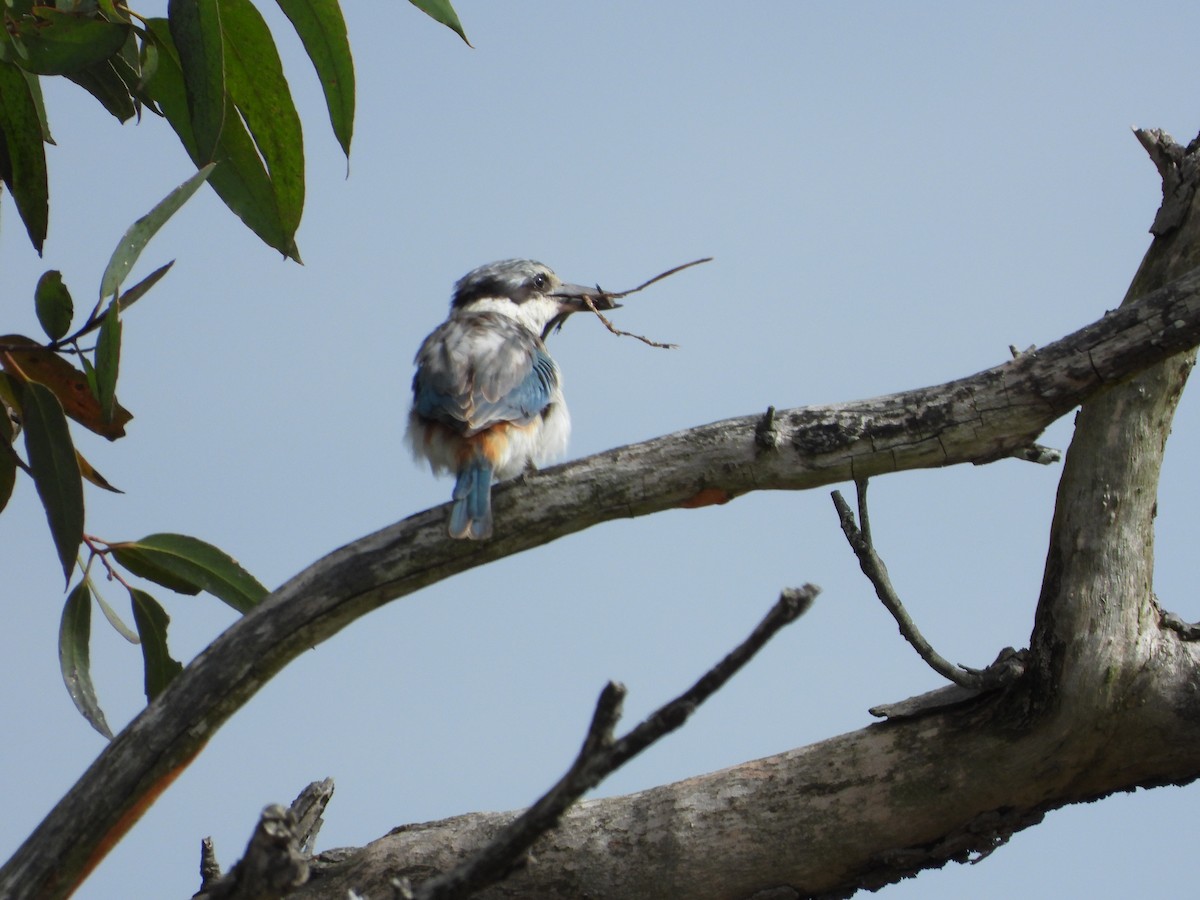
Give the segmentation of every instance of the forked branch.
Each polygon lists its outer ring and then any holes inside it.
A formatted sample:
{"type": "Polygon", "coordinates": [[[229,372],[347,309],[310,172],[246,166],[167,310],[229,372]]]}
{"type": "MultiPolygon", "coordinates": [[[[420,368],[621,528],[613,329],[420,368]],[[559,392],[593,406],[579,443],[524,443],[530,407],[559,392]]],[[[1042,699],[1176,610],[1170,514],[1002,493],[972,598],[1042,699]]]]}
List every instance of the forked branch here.
{"type": "Polygon", "coordinates": [[[974,690],[991,690],[1015,681],[1024,671],[1020,658],[1010,651],[1001,653],[996,662],[982,670],[951,663],[938,653],[922,634],[904,606],[891,582],[885,565],[875,549],[872,538],[867,503],[867,479],[856,481],[858,509],[858,524],[853,512],[839,491],[832,493],[842,529],[863,571],[874,587],[877,595],[896,621],[902,635],[930,667],[956,685],[974,690]]]}
{"type": "Polygon", "coordinates": [[[653,743],[682,726],[696,709],[757,654],[778,631],[808,611],[820,589],[808,583],[799,589],[785,589],[772,609],[747,638],[705,674],[686,692],[664,705],[619,739],[613,736],[627,688],[611,681],[601,693],[580,752],[564,776],[542,797],[501,831],[494,839],[451,870],[427,880],[410,893],[414,900],[459,900],[499,880],[520,863],[536,839],[554,827],[564,812],[589,790],[653,743]]]}
{"type": "Polygon", "coordinates": [[[445,538],[445,506],[425,511],[335,551],[289,581],[220,636],[105,748],[100,756],[0,870],[0,897],[65,897],[152,801],[188,764],[222,723],[288,662],[373,609],[451,575],[610,520],[726,500],[754,490],[803,490],[892,471],[992,461],[1029,445],[1046,426],[1098,392],[1200,342],[1200,270],[1195,270],[1037,351],[953,382],[852,402],[776,411],[768,428],[760,429],[762,414],[717,422],[592,456],[495,489],[496,519],[505,523],[492,541],[469,549],[445,538]]]}

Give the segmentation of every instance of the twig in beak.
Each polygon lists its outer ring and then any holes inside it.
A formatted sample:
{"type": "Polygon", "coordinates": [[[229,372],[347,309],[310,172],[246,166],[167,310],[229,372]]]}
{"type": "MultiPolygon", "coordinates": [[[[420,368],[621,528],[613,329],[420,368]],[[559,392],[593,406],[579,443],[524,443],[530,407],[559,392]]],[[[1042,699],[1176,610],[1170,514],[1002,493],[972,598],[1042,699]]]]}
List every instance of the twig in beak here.
{"type": "Polygon", "coordinates": [[[655,283],[670,276],[693,266],[712,261],[713,257],[707,257],[682,264],[664,272],[648,280],[635,288],[622,292],[607,292],[597,286],[597,290],[607,298],[622,298],[638,292],[655,283]]]}
{"type": "MultiPolygon", "coordinates": [[[[626,297],[676,273],[693,266],[711,261],[713,257],[707,257],[689,262],[675,267],[657,275],[632,289],[621,292],[608,292],[597,286],[598,295],[611,303],[613,299],[626,297]]],[[[650,346],[663,349],[678,349],[678,344],[658,342],[638,334],[618,329],[597,309],[593,297],[585,294],[582,299],[590,311],[594,313],[611,333],[618,336],[630,336],[650,346]]]]}
{"type": "MultiPolygon", "coordinates": [[[[618,329],[596,308],[593,299],[590,295],[584,295],[583,300],[589,310],[593,312],[611,333],[617,336],[630,336],[650,346],[665,349],[679,349],[677,344],[658,342],[638,334],[618,329]]],[[[624,296],[632,291],[619,295],[605,295],[608,296],[624,296]]]]}

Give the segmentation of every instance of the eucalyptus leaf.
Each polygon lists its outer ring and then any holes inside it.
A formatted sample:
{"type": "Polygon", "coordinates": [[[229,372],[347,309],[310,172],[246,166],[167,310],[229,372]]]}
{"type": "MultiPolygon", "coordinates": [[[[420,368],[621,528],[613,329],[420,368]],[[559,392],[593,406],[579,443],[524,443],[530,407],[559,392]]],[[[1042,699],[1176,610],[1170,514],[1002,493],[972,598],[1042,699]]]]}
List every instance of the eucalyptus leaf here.
{"type": "Polygon", "coordinates": [[[12,424],[8,417],[7,412],[0,405],[0,431],[7,431],[6,435],[0,443],[0,512],[4,509],[10,499],[15,484],[17,469],[17,459],[15,451],[11,445],[12,437],[12,424]]]}
{"type": "Polygon", "coordinates": [[[195,142],[197,166],[214,160],[227,113],[225,75],[224,40],[221,23],[221,10],[218,0],[171,0],[168,4],[168,19],[170,32],[177,50],[186,91],[189,119],[195,142]]]}
{"type": "Polygon", "coordinates": [[[300,119],[293,103],[277,50],[265,20],[249,0],[218,0],[225,46],[226,84],[229,97],[252,138],[256,149],[265,164],[282,228],[291,235],[298,229],[303,208],[305,192],[303,138],[300,119]]]}
{"type": "Polygon", "coordinates": [[[131,85],[128,79],[132,77],[127,65],[118,55],[80,70],[68,73],[65,77],[74,82],[96,98],[106,110],[121,122],[130,120],[137,112],[137,103],[131,91],[131,85]]]}
{"type": "Polygon", "coordinates": [[[41,255],[48,227],[48,187],[41,118],[24,73],[10,62],[0,62],[0,178],[9,189],[32,244],[41,255]]]}
{"type": "Polygon", "coordinates": [[[120,51],[130,32],[130,25],[111,22],[99,17],[82,16],[72,12],[63,12],[47,6],[37,6],[31,16],[9,17],[9,35],[19,36],[23,50],[18,65],[30,72],[41,75],[67,75],[75,73],[108,59],[120,51]]]}
{"type": "Polygon", "coordinates": [[[139,219],[126,231],[113,253],[102,277],[100,293],[101,298],[115,296],[148,242],[209,177],[215,165],[210,163],[202,168],[172,191],[148,213],[139,219]]]}
{"type": "Polygon", "coordinates": [[[55,145],[55,142],[50,131],[44,105],[39,77],[31,73],[24,73],[39,120],[42,131],[42,138],[44,143],[55,145]]]}
{"type": "Polygon", "coordinates": [[[349,156],[355,114],[355,73],[345,23],[337,0],[277,0],[278,5],[291,22],[305,49],[321,82],[333,131],[344,153],[349,156]]]}
{"type": "Polygon", "coordinates": [[[38,382],[28,381],[23,386],[22,407],[25,441],[29,464],[39,496],[43,504],[65,576],[69,577],[82,541],[84,518],[82,480],[63,408],[51,390],[38,382]]]}
{"type": "MultiPolygon", "coordinates": [[[[232,116],[227,116],[221,136],[218,153],[221,163],[209,179],[213,188],[229,208],[266,243],[299,262],[299,252],[294,239],[295,231],[286,228],[271,178],[250,135],[237,112],[233,110],[232,116]]],[[[145,85],[146,95],[157,104],[197,165],[203,162],[192,131],[179,59],[165,21],[161,19],[149,19],[147,25],[150,39],[157,48],[157,64],[145,85]]]]}
{"type": "Polygon", "coordinates": [[[84,456],[76,450],[76,459],[80,469],[81,475],[88,482],[100,488],[110,492],[120,494],[124,492],[112,485],[100,472],[96,470],[84,456]]]}
{"type": "Polygon", "coordinates": [[[0,336],[0,345],[7,345],[8,349],[0,351],[0,366],[22,381],[35,381],[50,389],[58,400],[66,414],[90,430],[112,440],[124,435],[124,426],[133,416],[118,404],[114,404],[112,415],[106,420],[97,400],[94,373],[90,371],[86,357],[79,357],[85,371],[78,370],[61,355],[24,336],[11,334],[0,336]]]}
{"type": "Polygon", "coordinates": [[[35,311],[40,324],[49,338],[54,342],[68,333],[74,313],[73,300],[63,281],[61,271],[49,270],[41,276],[35,290],[35,311]]]}
{"type": "Polygon", "coordinates": [[[181,534],[157,533],[137,541],[113,543],[110,548],[118,561],[133,573],[182,593],[196,593],[201,590],[207,591],[244,614],[256,605],[268,594],[267,590],[234,559],[216,547],[196,538],[181,534]]]}
{"type": "Polygon", "coordinates": [[[160,604],[149,594],[138,589],[130,589],[134,617],[141,643],[144,665],[144,684],[147,701],[153,701],[183,669],[182,664],[171,657],[167,642],[167,634],[170,618],[160,604]]]}
{"type": "Polygon", "coordinates": [[[459,19],[449,0],[409,0],[412,4],[438,22],[448,27],[460,36],[464,42],[471,46],[459,19]]]}
{"type": "Polygon", "coordinates": [[[70,593],[64,607],[60,624],[59,641],[59,657],[61,673],[69,695],[78,710],[99,733],[111,740],[113,735],[98,701],[90,670],[91,594],[85,581],[81,581],[70,593]]]}
{"type": "Polygon", "coordinates": [[[174,263],[173,260],[155,270],[131,288],[121,292],[120,296],[119,309],[123,312],[144,295],[170,270],[174,263]]]}
{"type": "Polygon", "coordinates": [[[111,422],[115,410],[116,386],[119,369],[122,326],[118,304],[115,299],[108,307],[100,328],[95,351],[95,373],[96,395],[104,422],[111,422]]]}
{"type": "Polygon", "coordinates": [[[90,584],[94,598],[100,607],[103,614],[115,631],[128,642],[135,645],[140,644],[140,639],[135,629],[128,625],[105,599],[96,587],[89,579],[90,584]]]}

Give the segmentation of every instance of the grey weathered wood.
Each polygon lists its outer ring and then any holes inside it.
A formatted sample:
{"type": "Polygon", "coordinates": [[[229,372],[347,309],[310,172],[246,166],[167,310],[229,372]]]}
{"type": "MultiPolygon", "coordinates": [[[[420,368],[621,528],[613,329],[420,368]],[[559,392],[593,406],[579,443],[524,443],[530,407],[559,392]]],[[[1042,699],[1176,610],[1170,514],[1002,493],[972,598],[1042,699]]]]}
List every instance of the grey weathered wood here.
{"type": "MultiPolygon", "coordinates": [[[[876,725],[789,752],[627,796],[588,801],[568,812],[557,829],[533,845],[533,862],[478,898],[574,899],[579,898],[729,900],[775,889],[791,889],[793,897],[846,896],[856,888],[874,888],[925,868],[984,856],[1015,831],[1040,822],[1045,810],[1139,784],[1194,777],[1200,769],[1200,726],[1181,717],[1200,712],[1194,697],[1171,727],[1171,741],[1163,741],[1163,697],[1149,691],[1121,697],[1130,701],[1151,700],[1154,712],[1134,706],[1099,746],[1085,720],[1071,715],[1031,721],[1022,714],[1023,691],[917,719],[876,725]]],[[[342,862],[290,896],[298,900],[341,900],[350,886],[368,897],[385,896],[383,873],[410,875],[415,882],[454,863],[504,826],[513,814],[481,813],[399,828],[360,851],[341,853],[342,862]]]]}
{"type": "MultiPolygon", "coordinates": [[[[928,867],[985,855],[1016,831],[1039,822],[1046,810],[1138,787],[1192,781],[1200,775],[1200,648],[1185,638],[1193,631],[1161,613],[1152,591],[1153,527],[1159,471],[1176,404],[1195,359],[1194,351],[1170,358],[1089,399],[1080,412],[1059,488],[1044,579],[1029,652],[1028,675],[1006,691],[971,697],[961,691],[941,710],[926,697],[914,707],[917,717],[877,725],[805,748],[637,794],[583,804],[532,848],[534,863],[478,897],[683,897],[696,898],[844,896],[858,889],[878,887],[928,867]]],[[[347,887],[371,892],[381,872],[418,872],[445,868],[505,819],[488,814],[414,826],[391,834],[325,868],[295,896],[312,899],[342,896],[347,887]]],[[[1200,154],[1186,153],[1159,133],[1139,135],[1165,177],[1168,213],[1155,219],[1156,238],[1127,294],[1125,310],[1136,307],[1137,296],[1200,265],[1200,217],[1195,211],[1200,154]]]]}
{"type": "MultiPolygon", "coordinates": [[[[761,415],[723,421],[619,448],[501,486],[494,492],[498,538],[486,543],[456,542],[445,537],[447,506],[422,512],[322,558],[273,593],[261,607],[234,623],[111,743],[0,872],[0,898],[63,897],[139,813],[202,748],[206,738],[286,663],[366,612],[450,575],[614,518],[724,501],[755,489],[804,489],[902,469],[940,466],[1024,454],[1048,423],[1097,393],[1200,342],[1200,273],[1172,268],[1182,278],[1055,343],[959,381],[851,403],[778,411],[768,424],[761,415]]],[[[1014,759],[1050,766],[1056,750],[1080,740],[1073,725],[1055,737],[1022,735],[1021,716],[1009,709],[1001,717],[1013,731],[1000,742],[988,717],[973,706],[918,725],[884,724],[829,744],[882,768],[852,771],[830,757],[830,749],[797,751],[817,768],[790,775],[772,762],[749,764],[721,789],[715,775],[646,794],[645,806],[589,806],[580,814],[609,816],[619,834],[645,815],[664,816],[663,852],[687,835],[734,826],[728,814],[755,796],[768,777],[795,785],[839,772],[862,787],[781,818],[779,839],[790,854],[799,835],[819,849],[820,809],[847,809],[886,789],[896,796],[895,820],[865,827],[858,841],[865,856],[903,845],[934,844],[933,857],[962,846],[974,822],[999,833],[1014,824],[990,811],[1000,806],[1032,809],[1114,789],[1103,759],[1056,786],[1035,780],[1028,792],[1014,798],[999,791],[963,792],[970,782],[1012,770],[1014,759]],[[902,736],[913,769],[880,782],[902,736]],[[713,810],[690,809],[688,797],[703,796],[713,810]],[[692,788],[714,787],[716,794],[687,794],[692,788]],[[982,716],[994,730],[975,730],[982,716]],[[934,787],[955,797],[933,797],[934,787]]],[[[1137,765],[1117,767],[1123,784],[1194,776],[1194,766],[1175,765],[1191,753],[1148,748],[1137,765]]],[[[1138,607],[1138,652],[1151,651],[1192,672],[1191,648],[1156,631],[1149,601],[1138,607]]],[[[747,850],[746,860],[725,859],[730,872],[756,871],[757,854],[771,839],[738,827],[724,843],[747,850]]],[[[1150,718],[1157,729],[1177,725],[1152,698],[1122,722],[1150,718]]],[[[1043,598],[1048,604],[1039,621],[1047,644],[1061,637],[1055,624],[1060,600],[1043,598]]],[[[1127,735],[1129,748],[1141,747],[1140,732],[1127,735]]]]}

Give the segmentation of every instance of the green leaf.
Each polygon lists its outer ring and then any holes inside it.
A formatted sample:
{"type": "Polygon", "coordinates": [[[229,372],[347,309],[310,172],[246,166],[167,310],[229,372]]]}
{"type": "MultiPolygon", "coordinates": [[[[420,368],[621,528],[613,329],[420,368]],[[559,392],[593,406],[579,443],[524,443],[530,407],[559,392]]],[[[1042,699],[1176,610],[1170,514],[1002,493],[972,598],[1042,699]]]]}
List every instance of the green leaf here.
{"type": "Polygon", "coordinates": [[[177,51],[185,86],[190,121],[196,147],[195,161],[198,165],[217,159],[216,151],[227,114],[224,49],[219,0],[170,0],[168,7],[169,29],[177,51]]]}
{"type": "Polygon", "coordinates": [[[10,63],[0,62],[0,177],[9,188],[33,246],[41,254],[48,228],[48,186],[41,123],[35,101],[22,71],[10,63]]]}
{"type": "Polygon", "coordinates": [[[51,270],[42,274],[35,291],[35,307],[38,320],[46,334],[52,341],[56,341],[68,332],[74,313],[73,302],[69,291],[65,285],[60,271],[51,270]]]}
{"type": "Polygon", "coordinates": [[[122,122],[127,121],[137,113],[137,105],[132,93],[136,80],[136,75],[119,55],[84,69],[70,73],[66,77],[93,95],[109,113],[122,122]]]}
{"type": "Polygon", "coordinates": [[[14,487],[18,469],[24,466],[15,449],[15,441],[19,431],[21,385],[5,372],[0,372],[0,512],[4,509],[9,501],[14,487]]]}
{"type": "Polygon", "coordinates": [[[118,52],[124,44],[130,32],[130,26],[74,13],[62,12],[46,6],[36,6],[32,16],[22,16],[8,19],[10,34],[20,39],[23,52],[13,59],[24,70],[41,75],[69,75],[108,59],[118,52]]]}
{"type": "Polygon", "coordinates": [[[82,541],[84,514],[82,480],[63,408],[51,390],[38,382],[28,381],[23,385],[22,406],[25,441],[29,463],[39,496],[45,509],[50,528],[65,575],[69,577],[82,541]]]}
{"type": "MultiPolygon", "coordinates": [[[[173,260],[155,270],[132,287],[119,293],[118,302],[118,309],[122,313],[140,299],[173,267],[173,260]]],[[[101,313],[101,307],[105,298],[102,295],[84,325],[70,337],[75,339],[87,334],[103,325],[107,312],[101,313]]],[[[94,369],[86,357],[81,355],[79,358],[93,395],[97,395],[94,369]]]]}
{"type": "MultiPolygon", "coordinates": [[[[220,164],[208,181],[226,205],[262,240],[285,255],[299,261],[299,253],[294,240],[294,232],[285,227],[271,180],[255,145],[235,109],[227,115],[217,154],[220,164]]],[[[197,166],[202,163],[191,128],[182,73],[179,66],[179,61],[165,20],[151,19],[146,21],[152,46],[158,46],[157,63],[145,84],[146,93],[159,107],[197,166]]]]}
{"type": "MultiPolygon", "coordinates": [[[[81,354],[79,358],[86,380],[86,384],[90,393],[91,398],[95,400],[97,408],[99,408],[99,387],[94,366],[87,358],[81,354]]],[[[100,416],[101,422],[103,419],[102,410],[100,416]]]]}
{"type": "Polygon", "coordinates": [[[107,603],[102,595],[96,588],[94,583],[89,579],[94,597],[106,619],[118,634],[132,644],[140,644],[140,639],[136,631],[126,624],[111,606],[107,603]]]}
{"type": "Polygon", "coordinates": [[[148,37],[141,46],[140,63],[140,77],[138,83],[139,93],[144,94],[146,85],[153,77],[157,69],[159,58],[159,52],[158,45],[148,37]]]}
{"type": "Polygon", "coordinates": [[[143,296],[170,270],[174,263],[173,260],[155,270],[131,288],[122,292],[119,299],[119,307],[122,312],[127,309],[143,296]]]}
{"type": "Polygon", "coordinates": [[[7,423],[0,423],[0,429],[10,443],[15,439],[18,429],[14,429],[12,420],[7,416],[10,410],[19,417],[21,398],[21,382],[15,379],[6,372],[0,371],[0,412],[7,423]]]}
{"type": "Polygon", "coordinates": [[[116,295],[123,282],[150,240],[173,214],[190,198],[213,171],[213,163],[205,166],[172,191],[148,213],[139,219],[128,229],[119,242],[110,259],[102,278],[100,292],[101,299],[116,295]]]}
{"type": "Polygon", "coordinates": [[[12,492],[15,485],[17,468],[15,452],[10,445],[0,446],[0,512],[4,509],[11,498],[12,492]]]}
{"type": "Polygon", "coordinates": [[[111,422],[115,408],[116,389],[119,367],[122,325],[118,311],[119,307],[115,299],[108,307],[99,331],[95,353],[95,375],[96,395],[105,422],[111,422]]]}
{"type": "Polygon", "coordinates": [[[146,551],[136,542],[122,542],[112,546],[112,553],[117,562],[136,575],[181,594],[194,595],[200,592],[201,586],[188,579],[175,573],[171,568],[163,566],[155,553],[146,551]]]}
{"type": "Polygon", "coordinates": [[[345,154],[349,156],[355,112],[355,73],[345,23],[337,0],[276,0],[279,6],[291,22],[301,40],[322,84],[332,128],[345,154]]]}
{"type": "Polygon", "coordinates": [[[145,682],[145,692],[148,701],[153,701],[183,669],[182,664],[171,657],[167,643],[167,632],[170,619],[167,613],[153,597],[144,591],[130,588],[130,592],[135,622],[141,642],[144,662],[145,682]]]}
{"type": "Polygon", "coordinates": [[[148,536],[138,541],[110,544],[114,556],[120,564],[135,574],[179,592],[193,594],[204,589],[244,614],[257,605],[269,592],[230,556],[214,546],[196,538],[180,534],[161,533],[148,536]]]}
{"type": "Polygon", "coordinates": [[[438,22],[448,27],[459,35],[467,45],[471,46],[466,36],[458,17],[449,0],[409,0],[412,4],[438,22]]]}
{"type": "Polygon", "coordinates": [[[282,226],[291,235],[298,229],[304,204],[304,161],[302,129],[270,30],[261,15],[248,0],[218,0],[225,46],[226,84],[231,100],[253,139],[256,148],[266,166],[282,226]]]}
{"type": "MultiPolygon", "coordinates": [[[[13,425],[5,399],[0,399],[0,512],[5,508],[10,498],[15,483],[17,468],[17,456],[12,444],[15,436],[13,425]]],[[[0,373],[0,379],[8,380],[8,376],[0,373]]]]}
{"type": "Polygon", "coordinates": [[[54,145],[55,143],[50,131],[44,105],[39,77],[28,72],[24,73],[38,116],[42,132],[43,143],[54,145]]]}
{"type": "Polygon", "coordinates": [[[98,702],[90,671],[90,655],[91,595],[86,582],[82,581],[70,593],[64,607],[60,624],[59,641],[59,653],[60,667],[65,685],[72,700],[79,711],[96,730],[110,740],[113,736],[98,702]]]}
{"type": "Polygon", "coordinates": [[[126,22],[130,20],[127,12],[117,6],[117,0],[95,0],[95,4],[98,8],[100,12],[107,20],[115,22],[126,22]]]}

